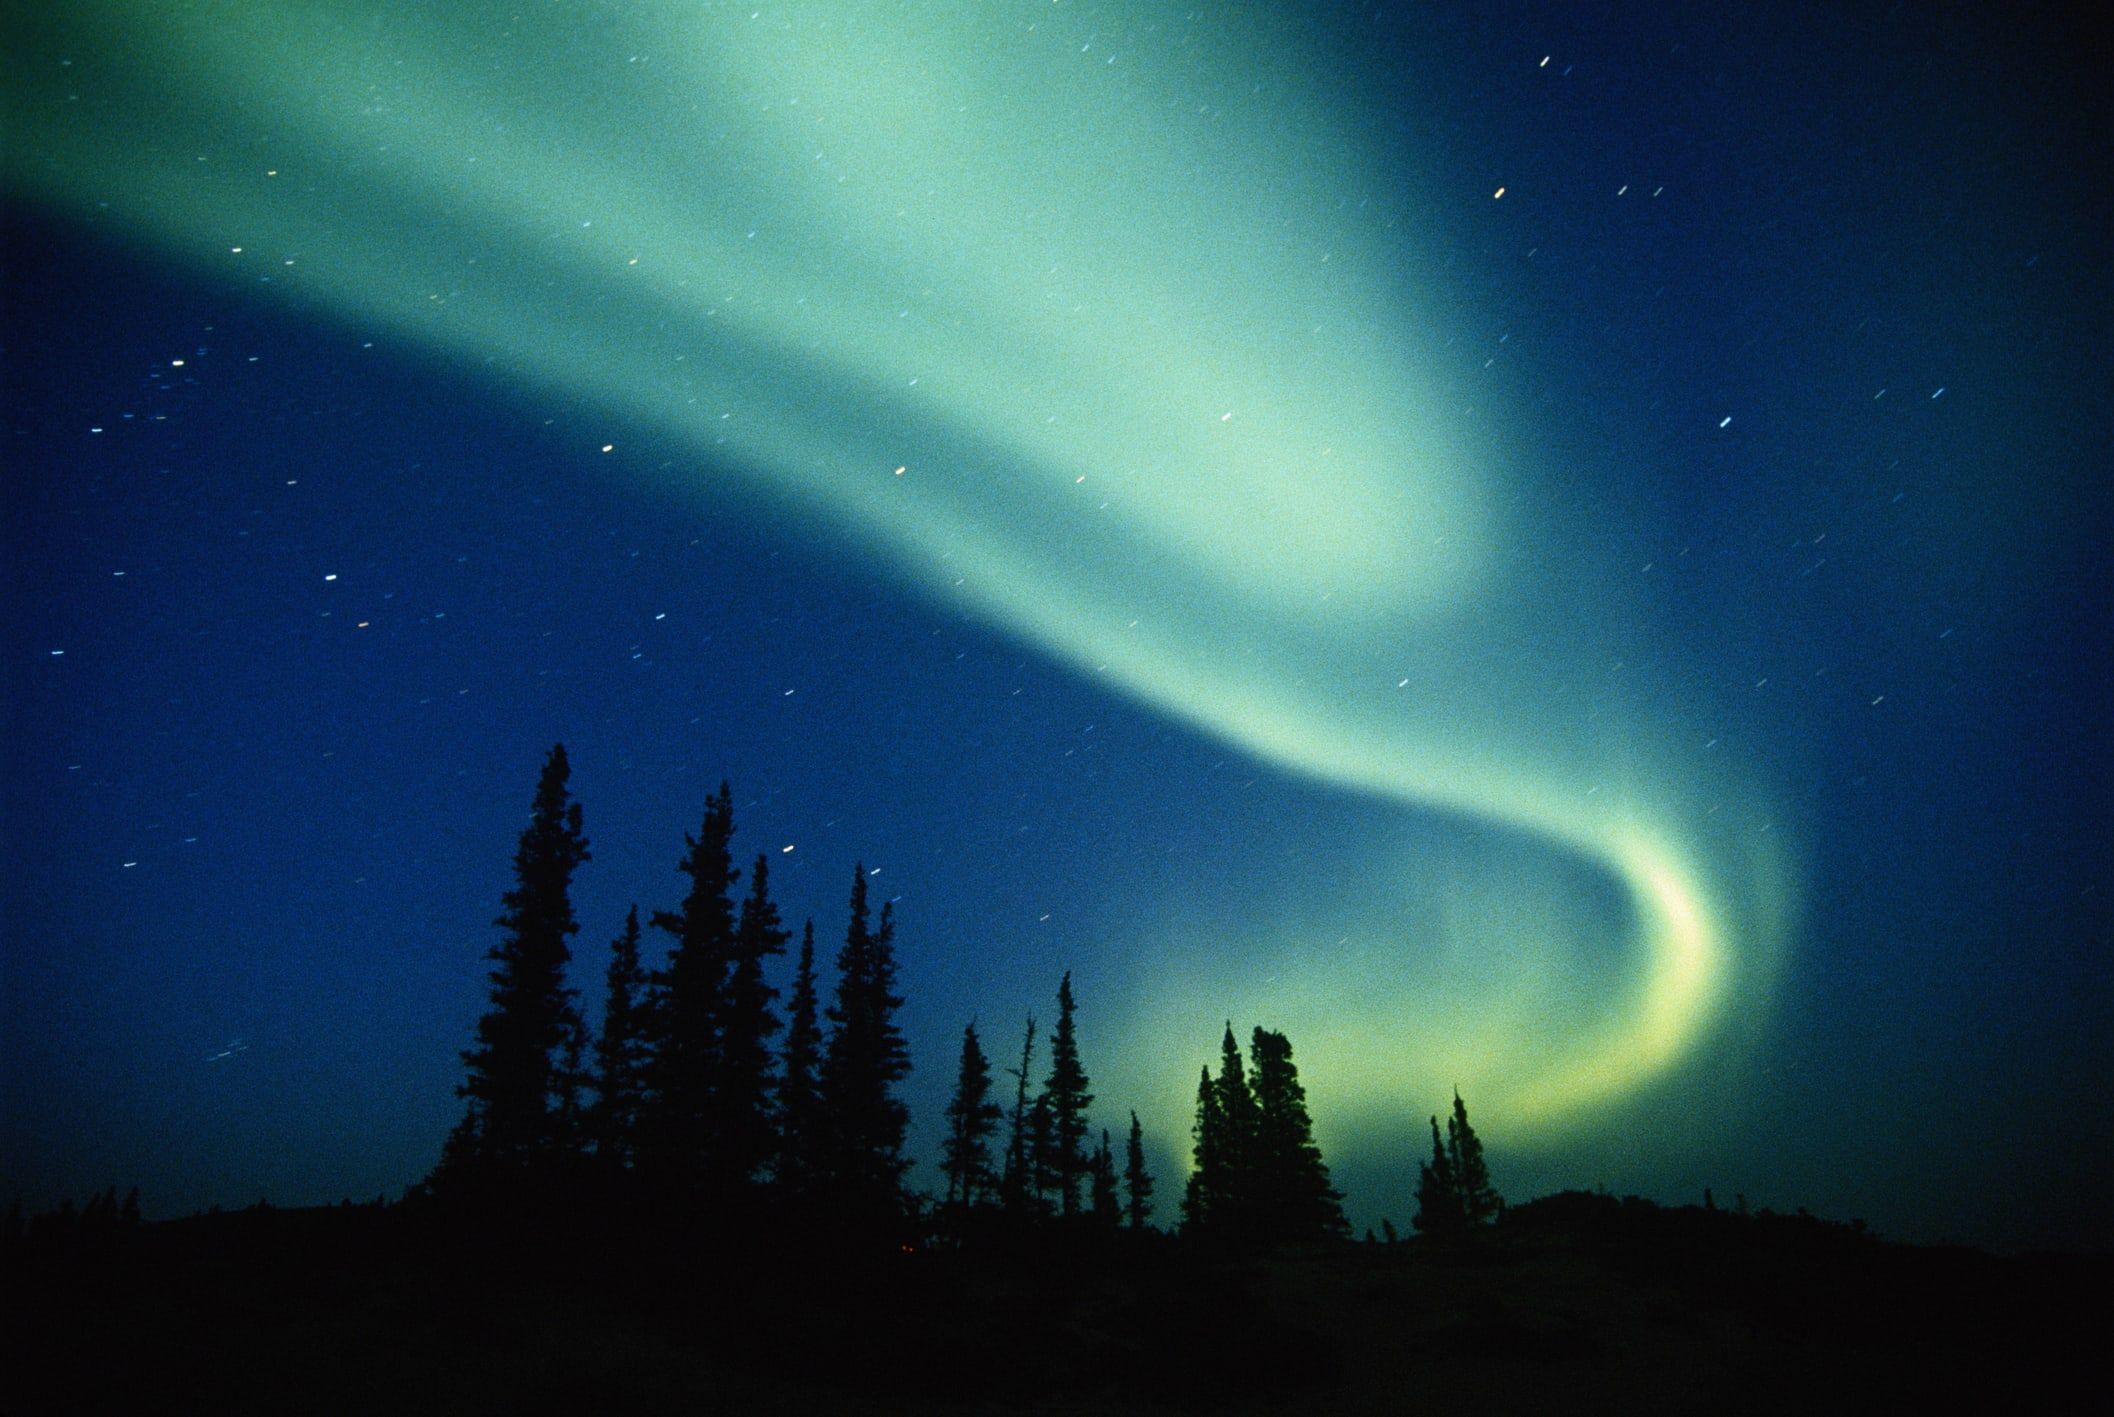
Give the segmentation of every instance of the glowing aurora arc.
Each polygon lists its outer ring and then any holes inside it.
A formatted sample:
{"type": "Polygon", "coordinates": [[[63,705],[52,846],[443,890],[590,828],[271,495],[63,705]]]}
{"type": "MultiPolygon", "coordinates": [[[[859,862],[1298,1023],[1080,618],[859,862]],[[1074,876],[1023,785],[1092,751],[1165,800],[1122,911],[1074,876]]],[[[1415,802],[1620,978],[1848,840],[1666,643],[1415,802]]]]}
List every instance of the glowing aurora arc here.
{"type": "MultiPolygon", "coordinates": [[[[1609,773],[1607,739],[1559,716],[1598,640],[1542,631],[1554,607],[1593,604],[1606,587],[1528,527],[1499,525],[1494,470],[1477,462],[1437,350],[1445,331],[1402,268],[1416,214],[1301,65],[1293,22],[1123,5],[1118,29],[1064,5],[664,4],[552,7],[201,3],[180,7],[77,1],[10,8],[8,187],[16,198],[110,222],[227,278],[249,280],[693,442],[763,495],[848,531],[925,589],[1258,759],[1343,790],[1495,822],[1595,864],[1623,885],[1636,947],[1617,1007],[1526,1068],[1484,1061],[1474,1079],[1517,1136],[1625,1094],[1688,1054],[1722,1010],[1734,959],[1731,903],[1770,895],[1741,862],[1711,863],[1632,724],[1620,744],[1650,803],[1609,773]]],[[[1375,1055],[1416,1033],[1404,1003],[1366,1003],[1375,1055]]],[[[1502,1055],[1500,1038],[1428,1043],[1461,1079],[1463,1052],[1502,1055]]],[[[1744,920],[1742,954],[1763,952],[1768,930],[1744,920]]],[[[1330,958],[1306,959],[1328,990],[1330,958]]]]}

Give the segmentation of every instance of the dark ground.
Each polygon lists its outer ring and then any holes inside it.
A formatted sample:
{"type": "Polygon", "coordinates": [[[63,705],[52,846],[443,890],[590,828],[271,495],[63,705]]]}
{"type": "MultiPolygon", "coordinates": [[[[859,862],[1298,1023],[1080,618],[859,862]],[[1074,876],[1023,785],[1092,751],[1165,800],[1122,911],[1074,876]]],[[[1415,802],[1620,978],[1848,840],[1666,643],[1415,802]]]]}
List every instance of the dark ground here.
{"type": "Polygon", "coordinates": [[[7,1244],[1,1409],[15,1417],[54,1413],[272,1413],[625,1414],[715,1412],[1752,1412],[1857,1410],[2088,1410],[2114,1393],[2114,1258],[2015,1257],[1890,1245],[1807,1218],[1740,1216],[1570,1194],[1517,1209],[1486,1243],[1438,1254],[1415,1242],[1241,1255],[1085,1233],[982,1250],[808,1249],[590,1233],[473,1233],[403,1207],[250,1212],[7,1244]]]}

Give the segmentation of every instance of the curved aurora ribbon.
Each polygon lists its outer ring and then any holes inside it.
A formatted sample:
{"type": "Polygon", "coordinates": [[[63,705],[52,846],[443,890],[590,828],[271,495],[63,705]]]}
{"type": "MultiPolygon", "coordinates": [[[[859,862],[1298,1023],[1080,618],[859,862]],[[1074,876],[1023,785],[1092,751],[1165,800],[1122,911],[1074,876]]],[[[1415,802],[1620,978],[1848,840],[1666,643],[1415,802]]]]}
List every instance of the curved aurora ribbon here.
{"type": "Polygon", "coordinates": [[[1587,682],[1603,639],[1578,607],[1611,603],[1600,575],[1524,513],[1531,481],[1498,486],[1442,344],[1455,315],[1404,263],[1425,216],[1298,63],[1305,38],[1287,16],[1194,17],[1143,2],[1098,20],[1063,6],[837,3],[543,7],[202,3],[181,7],[76,1],[10,17],[8,187],[55,209],[108,220],[222,276],[269,281],[286,295],[689,441],[757,493],[848,531],[924,589],[1263,762],[1341,789],[1499,824],[1590,862],[1622,886],[1637,952],[1622,1011],[1523,1075],[1488,1079],[1514,1133],[1627,1093],[1694,1049],[1727,994],[1729,905],[1669,810],[1641,805],[1677,773],[1634,767],[1647,753],[1635,724],[1550,717],[1559,693],[1587,682]],[[1650,792],[1600,791],[1621,754],[1650,792]]]}

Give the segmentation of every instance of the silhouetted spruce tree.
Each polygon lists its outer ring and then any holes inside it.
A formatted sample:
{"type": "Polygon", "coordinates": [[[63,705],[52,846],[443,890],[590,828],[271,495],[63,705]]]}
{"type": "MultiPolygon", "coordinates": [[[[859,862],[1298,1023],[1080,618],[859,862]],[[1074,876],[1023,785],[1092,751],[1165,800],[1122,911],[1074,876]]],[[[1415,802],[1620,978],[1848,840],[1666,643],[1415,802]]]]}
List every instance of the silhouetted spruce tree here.
{"type": "Polygon", "coordinates": [[[628,912],[624,929],[612,942],[602,1027],[595,1046],[595,1095],[590,1127],[598,1157],[610,1166],[627,1167],[632,1159],[648,1057],[645,1036],[645,977],[639,956],[640,926],[635,904],[628,912]]]}
{"type": "Polygon", "coordinates": [[[1000,1198],[1003,1208],[1013,1215],[1027,1215],[1036,1208],[1033,1175],[1034,1156],[1028,1091],[1032,1068],[1036,1022],[1031,1013],[1026,1020],[1019,1068],[1006,1070],[1016,1081],[1016,1098],[1010,1115],[1007,1145],[1000,1183],[1000,1198]]]}
{"type": "Polygon", "coordinates": [[[1481,1143],[1468,1121],[1465,1105],[1456,1088],[1453,1112],[1447,1124],[1447,1151],[1463,1221],[1471,1229],[1494,1221],[1503,1208],[1503,1200],[1491,1185],[1481,1143]]]}
{"type": "Polygon", "coordinates": [[[1208,1234],[1219,1218],[1227,1184],[1227,1161],[1224,1142],[1225,1118],[1221,1096],[1207,1066],[1201,1069],[1193,1131],[1193,1164],[1186,1183],[1181,1207],[1183,1232],[1190,1234],[1208,1234]]]}
{"type": "Polygon", "coordinates": [[[1251,1037],[1256,1110],[1250,1166],[1251,1202],[1258,1234],[1277,1240],[1306,1240],[1348,1234],[1348,1224],[1341,1207],[1342,1194],[1333,1188],[1319,1148],[1313,1139],[1311,1122],[1289,1042],[1283,1034],[1257,1027],[1251,1037]]]}
{"type": "Polygon", "coordinates": [[[821,1103],[820,1076],[822,1042],[814,968],[814,931],[811,919],[805,923],[789,1006],[787,1030],[778,1091],[778,1157],[774,1172],[778,1187],[796,1199],[811,1194],[826,1167],[826,1121],[821,1103]]]}
{"type": "Polygon", "coordinates": [[[545,1159],[561,1149],[560,1106],[565,1081],[563,1052],[577,1027],[574,993],[565,983],[569,936],[578,930],[569,895],[572,873],[589,858],[580,807],[568,797],[569,766],[562,744],[552,747],[541,772],[528,827],[521,836],[514,859],[515,886],[503,896],[503,912],[494,922],[504,934],[485,957],[495,964],[489,975],[491,1008],[478,1020],[475,1046],[461,1054],[468,1073],[457,1094],[469,1100],[466,1115],[449,1140],[436,1181],[445,1182],[464,1169],[519,1168],[545,1159]]]}
{"type": "Polygon", "coordinates": [[[982,1201],[995,1184],[989,1141],[1003,1110],[990,1100],[991,1074],[972,1022],[964,1028],[955,1094],[946,1111],[947,1133],[942,1145],[942,1171],[947,1180],[947,1204],[970,1208],[982,1201]]]}
{"type": "Polygon", "coordinates": [[[654,912],[650,923],[674,937],[666,964],[654,974],[652,997],[653,1046],[648,1107],[642,1120],[641,1161],[678,1184],[711,1174],[720,1140],[721,1035],[729,969],[734,950],[735,915],[730,893],[738,877],[730,852],[733,827],[730,787],[723,782],[717,794],[708,799],[698,835],[686,837],[687,851],[677,867],[691,882],[679,910],[654,912]]]}
{"type": "Polygon", "coordinates": [[[1061,1214],[1068,1217],[1078,1213],[1081,1204],[1080,1183],[1088,1171],[1089,1161],[1085,1146],[1088,1129],[1087,1110],[1093,1100],[1088,1088],[1090,1082],[1080,1063],[1074,1025],[1074,1003],[1068,970],[1062,978],[1058,995],[1058,1017],[1051,1044],[1052,1064],[1044,1089],[1049,1111],[1049,1148],[1047,1168],[1057,1194],[1061,1214]]]}
{"type": "Polygon", "coordinates": [[[844,1214],[855,1222],[895,1216],[901,1209],[902,1144],[909,1114],[892,1089],[910,1069],[907,1047],[894,1016],[904,1001],[895,991],[893,906],[884,902],[877,926],[869,928],[865,870],[860,865],[855,871],[846,941],[838,956],[836,1000],[826,1014],[832,1026],[822,1066],[822,1093],[831,1139],[831,1179],[844,1214]]]}
{"type": "Polygon", "coordinates": [[[1058,1187],[1055,1159],[1056,1152],[1054,1118],[1048,1093],[1044,1090],[1038,1093],[1029,1106],[1028,1125],[1029,1175],[1032,1188],[1033,1213],[1045,1216],[1054,1214],[1057,1208],[1054,1198],[1058,1187]]]}
{"type": "Polygon", "coordinates": [[[1143,1229],[1148,1225],[1151,1213],[1154,1182],[1146,1167],[1140,1122],[1134,1110],[1130,1113],[1130,1128],[1127,1142],[1124,1178],[1126,1194],[1125,1213],[1128,1224],[1133,1229],[1143,1229]]]}
{"type": "Polygon", "coordinates": [[[1113,1230],[1121,1223],[1122,1207],[1119,1199],[1117,1174],[1109,1134],[1104,1127],[1098,1148],[1094,1152],[1089,1166],[1091,1205],[1091,1214],[1096,1223],[1113,1230]]]}
{"type": "Polygon", "coordinates": [[[1436,1115],[1430,1118],[1432,1160],[1421,1165],[1417,1193],[1417,1211],[1413,1219],[1414,1227],[1427,1237],[1442,1240],[1455,1238],[1464,1231],[1466,1224],[1450,1159],[1440,1134],[1436,1115]]]}
{"type": "Polygon", "coordinates": [[[757,1179],[773,1157],[776,1141],[773,1095],[775,1083],[770,1040],[781,1025],[771,1005],[779,992],[765,980],[764,959],[781,954],[790,935],[769,895],[767,858],[759,852],[751,872],[751,887],[742,904],[735,931],[731,964],[722,1000],[719,1036],[719,1071],[714,1110],[718,1139],[715,1172],[723,1183],[742,1188],[757,1179]]]}
{"type": "Polygon", "coordinates": [[[1247,1076],[1244,1061],[1228,1022],[1223,1036],[1221,1067],[1215,1086],[1219,1095],[1222,1121],[1222,1177],[1213,1224],[1223,1234],[1245,1237],[1253,1232],[1256,1222],[1255,1165],[1258,1113],[1254,1094],[1247,1076]]]}

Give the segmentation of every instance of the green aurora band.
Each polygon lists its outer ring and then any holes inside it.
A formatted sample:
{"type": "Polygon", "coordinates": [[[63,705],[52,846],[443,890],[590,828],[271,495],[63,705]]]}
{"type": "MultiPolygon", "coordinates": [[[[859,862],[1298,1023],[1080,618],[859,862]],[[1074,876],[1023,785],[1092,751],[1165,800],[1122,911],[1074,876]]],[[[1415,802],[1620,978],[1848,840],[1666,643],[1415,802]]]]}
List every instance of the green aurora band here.
{"type": "Polygon", "coordinates": [[[656,438],[678,439],[740,482],[663,469],[681,495],[760,498],[880,557],[934,602],[999,626],[1108,686],[1283,772],[1425,816],[1491,827],[1553,863],[1546,880],[1456,880],[1454,932],[1486,961],[1481,978],[1402,955],[1413,881],[1332,883],[1327,926],[1234,948],[1140,920],[1137,952],[1157,974],[1102,1044],[1102,1091],[1135,1099],[1169,1137],[1187,1133],[1188,1073],[1134,1040],[1193,1035],[1200,1017],[1274,1022],[1296,1037],[1325,1134],[1405,1117],[1405,1079],[1460,1084],[1513,1141],[1555,1138],[1694,1057],[1731,1011],[1764,1002],[1791,908],[1779,843],[1707,812],[1753,791],[1680,765],[1646,715],[1590,709],[1614,632],[1592,622],[1627,593],[1541,515],[1563,477],[1499,455],[1443,346],[1466,318],[1404,256],[1431,227],[1350,116],[1296,19],[1128,4],[1100,17],[1064,4],[676,4],[98,3],[9,7],[9,198],[120,230],[217,277],[254,283],[369,332],[379,329],[656,438]],[[1622,901],[1598,919],[1559,898],[1582,863],[1622,901]],[[1597,941],[1619,930],[1631,944],[1609,963],[1597,941]]]}

